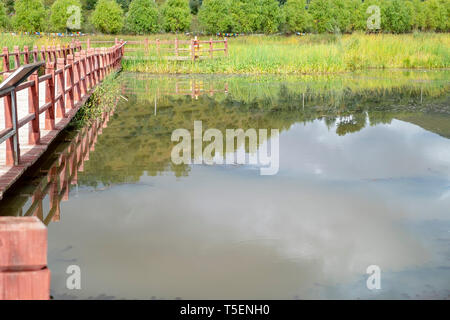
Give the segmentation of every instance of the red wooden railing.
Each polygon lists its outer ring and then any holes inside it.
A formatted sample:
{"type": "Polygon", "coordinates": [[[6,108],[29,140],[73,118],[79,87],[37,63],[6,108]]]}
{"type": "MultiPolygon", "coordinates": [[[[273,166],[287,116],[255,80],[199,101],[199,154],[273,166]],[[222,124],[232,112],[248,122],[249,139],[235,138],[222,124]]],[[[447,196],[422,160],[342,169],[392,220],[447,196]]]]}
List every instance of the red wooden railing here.
{"type": "MultiPolygon", "coordinates": [[[[159,40],[161,39],[151,40],[147,39],[141,40],[126,40],[127,46],[124,52],[135,52],[142,53],[146,56],[164,57],[168,59],[181,60],[190,60],[195,61],[200,59],[204,59],[218,57],[217,52],[223,52],[223,56],[228,57],[228,39],[224,37],[224,40],[214,40],[211,38],[208,40],[198,40],[196,36],[194,39],[186,40],[175,39],[173,40],[159,40]]],[[[112,43],[118,43],[118,39],[112,40],[95,40],[87,39],[86,41],[82,41],[88,48],[92,45],[112,43]]],[[[137,59],[141,59],[144,57],[140,57],[137,59]]]]}
{"type": "Polygon", "coordinates": [[[16,93],[28,88],[28,107],[29,113],[21,119],[17,119],[17,111],[19,107],[16,102],[15,114],[13,114],[12,99],[9,93],[0,94],[0,98],[4,98],[5,120],[5,129],[0,132],[0,143],[6,143],[6,150],[5,165],[10,166],[20,163],[20,149],[18,135],[20,128],[29,123],[29,145],[39,144],[41,133],[39,121],[39,115],[45,112],[45,130],[55,130],[55,119],[73,117],[75,113],[70,111],[81,107],[87,99],[95,86],[104,79],[107,74],[120,67],[120,63],[123,55],[125,42],[117,43],[109,48],[101,48],[82,50],[81,42],[76,42],[66,46],[49,47],[38,52],[36,46],[32,52],[25,49],[21,53],[17,46],[14,53],[9,53],[7,48],[3,48],[3,53],[0,57],[3,58],[3,74],[5,78],[14,70],[20,66],[22,55],[24,63],[29,63],[30,53],[34,61],[46,61],[45,74],[39,77],[37,72],[31,75],[29,80],[16,87],[16,93]],[[45,81],[45,104],[39,106],[39,85],[45,81]],[[14,57],[14,69],[10,68],[10,56],[14,57]]]}

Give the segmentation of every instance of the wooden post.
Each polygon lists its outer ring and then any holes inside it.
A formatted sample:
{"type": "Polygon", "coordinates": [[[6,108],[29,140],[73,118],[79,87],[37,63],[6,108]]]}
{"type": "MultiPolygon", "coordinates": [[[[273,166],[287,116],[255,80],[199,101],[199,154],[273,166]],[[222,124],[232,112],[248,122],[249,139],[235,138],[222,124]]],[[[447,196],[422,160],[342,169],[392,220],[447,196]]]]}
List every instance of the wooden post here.
{"type": "Polygon", "coordinates": [[[225,56],[228,56],[228,43],[227,38],[226,36],[224,41],[225,49],[225,56]]]}
{"type": "Polygon", "coordinates": [[[87,91],[87,87],[86,64],[86,52],[85,50],[81,50],[80,52],[80,56],[81,62],[80,60],[81,66],[81,71],[80,75],[81,83],[81,99],[86,95],[87,91]]]}
{"type": "Polygon", "coordinates": [[[8,47],[3,47],[3,56],[4,54],[3,61],[3,71],[8,72],[10,69],[9,54],[8,47]]]}
{"type": "Polygon", "coordinates": [[[15,65],[15,69],[19,68],[20,66],[20,53],[19,48],[18,46],[14,46],[14,55],[15,65]]]}
{"type": "Polygon", "coordinates": [[[145,52],[147,53],[149,48],[149,42],[147,37],[144,41],[145,52]]]}
{"type": "Polygon", "coordinates": [[[72,109],[74,106],[74,60],[73,55],[68,55],[67,58],[67,63],[69,66],[66,73],[65,81],[65,87],[68,90],[65,103],[65,108],[68,109],[72,109]]]}
{"type": "Polygon", "coordinates": [[[38,62],[38,48],[39,47],[35,46],[33,48],[33,61],[34,63],[38,62]]]}
{"type": "Polygon", "coordinates": [[[177,58],[179,54],[178,49],[178,40],[176,37],[175,42],[175,54],[177,58]]]}
{"type": "Polygon", "coordinates": [[[56,113],[56,117],[62,118],[65,117],[65,65],[64,58],[57,58],[56,72],[61,71],[57,76],[57,95],[58,97],[56,113]]]}
{"type": "Polygon", "coordinates": [[[29,139],[28,137],[29,144],[39,144],[40,140],[39,112],[39,78],[38,73],[36,70],[30,77],[30,81],[34,81],[34,85],[28,88],[28,103],[29,113],[34,115],[35,118],[29,122],[29,139]]]}
{"type": "Polygon", "coordinates": [[[45,73],[51,75],[50,79],[46,81],[46,85],[45,102],[50,103],[50,107],[46,110],[45,115],[45,130],[54,130],[55,126],[55,63],[50,61],[46,63],[46,68],[45,73]]]}
{"type": "Polygon", "coordinates": [[[195,44],[193,39],[191,39],[191,60],[194,61],[195,61],[195,44]]]}
{"type": "Polygon", "coordinates": [[[80,52],[75,52],[74,67],[73,73],[74,79],[74,84],[75,88],[74,95],[74,103],[81,101],[81,65],[80,52]]]}
{"type": "Polygon", "coordinates": [[[209,43],[210,58],[213,59],[213,41],[211,37],[209,43]]]}
{"type": "Polygon", "coordinates": [[[90,38],[88,38],[87,41],[87,49],[88,49],[92,48],[90,46],[90,38]]]}
{"type": "Polygon", "coordinates": [[[96,77],[95,84],[97,85],[101,80],[101,76],[100,71],[101,73],[100,66],[100,62],[101,48],[96,48],[95,63],[95,73],[96,77]]]}
{"type": "Polygon", "coordinates": [[[41,59],[42,61],[46,61],[46,50],[44,45],[42,45],[41,48],[41,59]]]}
{"type": "Polygon", "coordinates": [[[47,229],[43,223],[36,217],[0,217],[0,241],[1,245],[0,256],[0,300],[46,300],[50,299],[50,272],[47,266],[47,229]]]}
{"type": "MultiPolygon", "coordinates": [[[[13,117],[17,118],[17,106],[13,115],[12,100],[11,95],[8,95],[4,97],[4,109],[5,125],[5,129],[13,129],[13,117]]],[[[8,166],[13,166],[15,163],[16,156],[21,153],[19,152],[15,155],[14,148],[14,136],[6,140],[5,144],[6,150],[6,155],[5,164],[8,166]]],[[[4,76],[5,80],[9,75],[5,72],[4,76]]],[[[17,133],[15,136],[17,137],[17,133]]]]}
{"type": "Polygon", "coordinates": [[[29,64],[29,50],[28,46],[24,46],[24,64],[29,64]]]}

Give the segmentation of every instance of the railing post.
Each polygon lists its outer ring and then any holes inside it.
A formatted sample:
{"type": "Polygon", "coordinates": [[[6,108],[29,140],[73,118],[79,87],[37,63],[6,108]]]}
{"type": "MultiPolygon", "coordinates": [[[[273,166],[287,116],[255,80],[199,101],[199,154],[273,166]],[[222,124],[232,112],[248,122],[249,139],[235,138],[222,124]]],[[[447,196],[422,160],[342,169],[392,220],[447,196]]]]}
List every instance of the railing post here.
{"type": "Polygon", "coordinates": [[[24,64],[29,64],[29,50],[28,46],[24,46],[24,64]]]}
{"type": "Polygon", "coordinates": [[[35,46],[33,48],[33,61],[34,63],[38,62],[38,48],[39,47],[35,46]]]}
{"type": "Polygon", "coordinates": [[[46,50],[44,45],[42,45],[41,48],[41,59],[42,61],[46,61],[46,50]]]}
{"type": "Polygon", "coordinates": [[[9,54],[8,47],[3,47],[3,56],[4,54],[3,61],[3,71],[8,72],[10,69],[9,54]]]}
{"type": "Polygon", "coordinates": [[[96,48],[95,63],[95,67],[96,73],[95,71],[96,77],[95,85],[96,84],[98,84],[101,80],[101,70],[100,66],[101,52],[101,48],[96,48]]]}
{"type": "MultiPolygon", "coordinates": [[[[13,113],[14,109],[12,103],[12,97],[9,93],[8,95],[4,97],[4,105],[5,125],[5,129],[13,129],[14,118],[13,113]]],[[[6,155],[5,164],[8,166],[12,166],[15,164],[14,141],[14,137],[11,137],[5,141],[6,151],[6,155]]],[[[8,74],[4,74],[5,80],[8,76],[8,74]]],[[[17,118],[17,114],[15,114],[16,120],[17,118]]]]}
{"type": "Polygon", "coordinates": [[[57,60],[56,71],[57,73],[60,69],[62,71],[57,76],[57,95],[58,97],[56,113],[56,117],[62,118],[65,117],[65,65],[64,58],[58,58],[57,60]]]}
{"type": "Polygon", "coordinates": [[[74,106],[74,60],[73,55],[68,55],[67,58],[67,65],[69,66],[66,73],[65,80],[65,86],[66,90],[64,90],[64,91],[68,90],[65,103],[65,108],[68,109],[72,109],[74,106]]]}
{"type": "Polygon", "coordinates": [[[81,77],[80,75],[81,67],[80,52],[75,52],[74,58],[74,69],[73,73],[74,79],[73,79],[75,87],[74,96],[74,103],[81,101],[81,77]]]}
{"type": "Polygon", "coordinates": [[[47,229],[43,223],[36,217],[0,217],[0,237],[2,244],[0,252],[0,300],[50,300],[50,272],[47,266],[47,229]]]}
{"type": "Polygon", "coordinates": [[[30,81],[34,81],[34,85],[28,88],[28,105],[30,114],[34,114],[34,118],[29,124],[29,144],[39,144],[40,140],[39,112],[39,80],[38,73],[36,70],[30,77],[30,81]]]}
{"type": "Polygon", "coordinates": [[[195,44],[193,39],[191,39],[191,60],[194,61],[195,61],[195,44]]]}
{"type": "Polygon", "coordinates": [[[88,83],[88,87],[90,90],[93,86],[93,76],[92,53],[93,55],[92,49],[88,49],[87,52],[87,61],[88,83]]]}
{"type": "Polygon", "coordinates": [[[228,41],[226,36],[224,41],[225,49],[225,56],[228,56],[228,41]]]}
{"type": "Polygon", "coordinates": [[[51,74],[51,78],[46,81],[45,102],[50,103],[50,107],[46,110],[45,115],[45,130],[54,130],[55,126],[55,63],[51,61],[46,63],[46,71],[45,69],[46,74],[51,74]]]}
{"type": "Polygon", "coordinates": [[[20,66],[20,53],[19,48],[18,46],[14,46],[14,55],[15,65],[15,69],[19,68],[20,66]]]}
{"type": "Polygon", "coordinates": [[[92,48],[90,46],[90,38],[88,38],[87,41],[87,49],[88,49],[92,48]]]}
{"type": "Polygon", "coordinates": [[[87,81],[86,76],[87,78],[86,71],[86,52],[85,50],[81,50],[80,52],[81,74],[80,72],[81,88],[81,100],[85,96],[87,92],[87,88],[86,81],[87,81]]]}
{"type": "Polygon", "coordinates": [[[210,58],[213,59],[213,41],[211,37],[209,43],[210,58]]]}
{"type": "Polygon", "coordinates": [[[175,54],[177,58],[179,54],[178,49],[178,40],[179,39],[175,38],[175,54]]]}

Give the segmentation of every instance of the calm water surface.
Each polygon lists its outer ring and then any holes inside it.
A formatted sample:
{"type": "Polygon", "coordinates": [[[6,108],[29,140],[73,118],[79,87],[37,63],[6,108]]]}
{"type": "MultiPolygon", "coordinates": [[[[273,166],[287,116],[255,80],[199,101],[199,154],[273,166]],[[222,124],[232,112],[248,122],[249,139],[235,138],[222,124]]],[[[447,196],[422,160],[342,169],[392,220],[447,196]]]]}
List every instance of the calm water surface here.
{"type": "MultiPolygon", "coordinates": [[[[149,75],[125,74],[120,77],[123,98],[96,142],[69,192],[58,205],[57,215],[45,220],[49,225],[49,266],[52,272],[52,295],[57,299],[89,298],[100,299],[140,298],[157,299],[336,299],[380,299],[446,299],[450,298],[450,105],[449,72],[398,72],[345,75],[333,78],[159,77],[149,75]],[[193,120],[202,120],[204,128],[280,129],[280,170],[275,176],[261,176],[256,165],[173,165],[170,159],[172,131],[178,128],[193,129],[193,120]],[[66,268],[70,265],[81,266],[82,290],[66,290],[66,268]],[[377,264],[381,269],[381,290],[369,291],[366,286],[366,267],[377,264]]],[[[0,203],[0,214],[29,215],[39,181],[49,181],[45,160],[0,203]]],[[[53,159],[70,144],[75,133],[69,131],[48,159],[53,159]]],[[[44,219],[55,203],[46,194],[43,204],[44,219]]]]}

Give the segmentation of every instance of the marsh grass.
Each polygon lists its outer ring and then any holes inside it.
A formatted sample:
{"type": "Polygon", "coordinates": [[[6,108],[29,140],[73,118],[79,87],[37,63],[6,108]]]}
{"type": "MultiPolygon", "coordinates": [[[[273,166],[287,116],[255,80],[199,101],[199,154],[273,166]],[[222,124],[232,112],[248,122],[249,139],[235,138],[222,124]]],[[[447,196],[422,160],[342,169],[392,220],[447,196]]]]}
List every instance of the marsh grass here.
{"type": "Polygon", "coordinates": [[[193,63],[189,61],[180,61],[176,62],[159,59],[147,61],[124,61],[124,70],[131,71],[157,73],[176,73],[181,74],[190,73],[251,74],[316,74],[335,73],[359,70],[403,68],[412,69],[441,69],[450,67],[450,34],[418,33],[401,35],[381,34],[368,35],[364,34],[342,35],[309,35],[301,37],[293,36],[289,37],[281,36],[248,36],[229,39],[229,58],[222,57],[211,60],[203,60],[193,63]]]}

